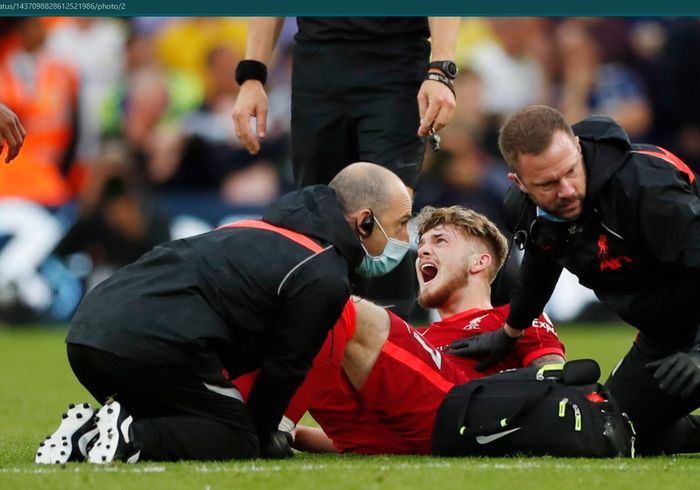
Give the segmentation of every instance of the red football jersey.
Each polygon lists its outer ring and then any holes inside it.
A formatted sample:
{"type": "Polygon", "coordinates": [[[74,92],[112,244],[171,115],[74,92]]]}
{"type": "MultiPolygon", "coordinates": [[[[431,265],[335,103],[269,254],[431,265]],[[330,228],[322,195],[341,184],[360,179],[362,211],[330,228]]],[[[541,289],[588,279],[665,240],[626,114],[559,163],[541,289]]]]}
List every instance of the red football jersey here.
{"type": "MultiPolygon", "coordinates": [[[[523,336],[515,345],[513,352],[503,360],[490,367],[486,372],[479,372],[475,369],[478,359],[467,358],[456,356],[447,356],[453,361],[461,366],[469,378],[480,377],[497,373],[505,369],[524,367],[528,366],[533,360],[545,355],[556,354],[564,357],[565,350],[557,335],[556,331],[551,321],[543,312],[525,331],[523,336]]],[[[495,331],[503,325],[509,313],[509,304],[488,310],[471,309],[436,322],[424,329],[419,329],[426,340],[439,349],[443,349],[453,341],[467,337],[490,331],[495,331]]]]}
{"type": "MultiPolygon", "coordinates": [[[[390,333],[366,382],[357,392],[343,374],[341,366],[344,345],[354,332],[355,312],[352,303],[348,302],[342,316],[331,331],[304,382],[291,401],[285,416],[295,423],[308,411],[325,431],[339,451],[363,454],[429,454],[431,434],[436,410],[452,386],[505,369],[526,366],[536,358],[548,354],[564,355],[564,349],[547,317],[542,315],[516,344],[515,352],[486,373],[477,372],[474,368],[477,361],[454,356],[447,356],[434,346],[444,346],[455,340],[498,328],[503,324],[508,313],[508,306],[487,310],[473,309],[435,323],[424,329],[415,329],[390,312],[390,333]]],[[[245,398],[255,375],[238,378],[235,383],[245,398]]]]}
{"type": "Polygon", "coordinates": [[[312,405],[309,410],[341,452],[350,452],[366,454],[430,454],[431,435],[437,410],[449,390],[456,384],[468,381],[462,370],[424,340],[415,328],[390,312],[390,333],[361,390],[355,391],[347,385],[329,387],[325,397],[312,405]],[[353,418],[348,420],[349,413],[353,418]]]}
{"type": "Polygon", "coordinates": [[[337,385],[328,385],[314,401],[308,406],[309,412],[331,440],[338,451],[342,453],[351,452],[362,454],[401,454],[403,447],[403,442],[400,436],[381,423],[378,417],[366,408],[347,379],[343,376],[341,383],[337,385]]]}

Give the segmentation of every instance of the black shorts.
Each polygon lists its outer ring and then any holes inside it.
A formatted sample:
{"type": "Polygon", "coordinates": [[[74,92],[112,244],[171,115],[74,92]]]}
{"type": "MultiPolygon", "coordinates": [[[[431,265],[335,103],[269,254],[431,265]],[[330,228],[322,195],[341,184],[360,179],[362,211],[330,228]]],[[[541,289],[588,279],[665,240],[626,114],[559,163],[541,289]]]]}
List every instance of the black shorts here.
{"type": "Polygon", "coordinates": [[[292,160],[296,184],[300,186],[329,182],[342,168],[355,161],[366,161],[379,164],[393,171],[411,188],[417,187],[426,142],[417,136],[419,121],[417,94],[427,72],[430,48],[424,39],[395,41],[318,43],[301,42],[296,45],[293,63],[292,92],[292,160]]]}

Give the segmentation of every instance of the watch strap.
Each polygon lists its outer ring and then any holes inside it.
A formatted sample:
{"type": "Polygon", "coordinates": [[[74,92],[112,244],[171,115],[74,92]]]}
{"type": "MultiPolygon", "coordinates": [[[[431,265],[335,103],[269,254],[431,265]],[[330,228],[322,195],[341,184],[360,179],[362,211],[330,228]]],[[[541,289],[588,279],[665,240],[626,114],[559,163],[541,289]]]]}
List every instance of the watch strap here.
{"type": "Polygon", "coordinates": [[[442,83],[447,86],[452,92],[456,96],[453,83],[451,79],[444,75],[438,73],[428,72],[424,80],[429,80],[436,81],[442,83]]]}

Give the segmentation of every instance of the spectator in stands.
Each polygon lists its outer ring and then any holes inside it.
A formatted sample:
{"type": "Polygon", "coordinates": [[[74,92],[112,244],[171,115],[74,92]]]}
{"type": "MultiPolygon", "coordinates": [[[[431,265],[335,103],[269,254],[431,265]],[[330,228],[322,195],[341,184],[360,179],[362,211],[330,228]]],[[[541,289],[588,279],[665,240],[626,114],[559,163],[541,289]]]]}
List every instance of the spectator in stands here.
{"type": "Polygon", "coordinates": [[[103,115],[102,136],[112,138],[123,137],[136,158],[141,168],[146,169],[153,155],[162,145],[166,144],[178,134],[182,117],[201,103],[204,94],[201,86],[193,76],[185,72],[168,70],[161,66],[154,55],[152,38],[133,28],[127,40],[126,49],[126,67],[125,78],[117,81],[108,97],[103,115]]]}
{"type": "Polygon", "coordinates": [[[654,133],[661,145],[674,152],[698,173],[700,172],[700,59],[694,55],[700,47],[700,21],[696,18],[677,18],[665,20],[662,24],[658,19],[654,32],[650,35],[658,37],[659,51],[654,53],[645,75],[652,80],[655,89],[654,124],[654,133]]]}
{"type": "Polygon", "coordinates": [[[209,52],[207,58],[206,89],[204,101],[198,109],[185,115],[182,127],[186,140],[181,160],[164,183],[168,187],[186,187],[219,192],[228,204],[264,206],[277,196],[279,189],[278,165],[285,159],[287,152],[287,134],[272,135],[269,142],[258,155],[252,155],[239,143],[229,119],[238,93],[238,85],[231,76],[239,60],[234,50],[227,46],[217,46],[209,52]]]}
{"type": "Polygon", "coordinates": [[[569,121],[578,121],[591,114],[606,115],[618,121],[634,141],[646,134],[650,127],[652,119],[652,111],[641,79],[628,64],[619,59],[605,59],[603,50],[596,37],[597,24],[587,19],[568,18],[557,27],[555,35],[559,52],[559,73],[560,77],[556,104],[569,121]]]}
{"type": "Polygon", "coordinates": [[[99,132],[101,111],[110,88],[114,82],[123,76],[126,35],[126,27],[121,20],[113,18],[85,17],[77,17],[68,19],[51,30],[48,35],[47,46],[50,53],[63,62],[72,66],[80,75],[79,99],[80,103],[80,123],[77,146],[77,159],[82,162],[89,163],[96,158],[99,150],[99,132]]]}
{"type": "Polygon", "coordinates": [[[81,197],[78,218],[53,252],[62,258],[78,253],[86,253],[89,257],[91,266],[85,289],[89,290],[119,268],[132,262],[156,245],[170,239],[168,219],[148,195],[135,174],[135,169],[129,153],[119,142],[107,142],[95,162],[89,180],[81,197]]]}
{"type": "Polygon", "coordinates": [[[4,310],[26,309],[27,319],[49,310],[58,295],[56,287],[39,269],[63,234],[63,226],[54,213],[68,203],[74,192],[69,178],[74,170],[73,164],[78,118],[78,77],[71,68],[50,56],[45,49],[46,29],[43,18],[30,17],[19,19],[2,33],[4,49],[0,58],[0,102],[5,103],[15,111],[29,135],[14,165],[5,167],[0,182],[0,234],[6,238],[0,252],[0,295],[4,310]]]}
{"type": "Polygon", "coordinates": [[[164,24],[158,30],[153,32],[154,54],[159,63],[168,71],[184,72],[196,79],[197,83],[203,86],[207,81],[209,69],[208,64],[208,55],[216,47],[226,45],[232,48],[236,57],[240,58],[244,52],[247,27],[247,21],[241,18],[221,17],[187,17],[176,19],[164,24]]]}

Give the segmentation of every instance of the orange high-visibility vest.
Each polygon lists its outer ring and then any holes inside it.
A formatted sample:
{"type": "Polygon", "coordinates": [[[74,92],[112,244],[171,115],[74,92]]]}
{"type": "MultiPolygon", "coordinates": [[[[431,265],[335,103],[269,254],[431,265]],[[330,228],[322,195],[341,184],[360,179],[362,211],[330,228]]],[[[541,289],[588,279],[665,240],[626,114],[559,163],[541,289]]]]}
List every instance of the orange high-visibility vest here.
{"type": "Polygon", "coordinates": [[[0,63],[0,100],[16,113],[27,132],[24,144],[18,157],[9,165],[0,165],[0,197],[22,197],[47,206],[58,206],[70,199],[71,193],[65,178],[60,172],[59,165],[74,132],[73,121],[78,93],[78,79],[71,68],[45,55],[38,55],[33,87],[27,86],[12,71],[10,61],[13,53],[9,53],[0,63]]]}

